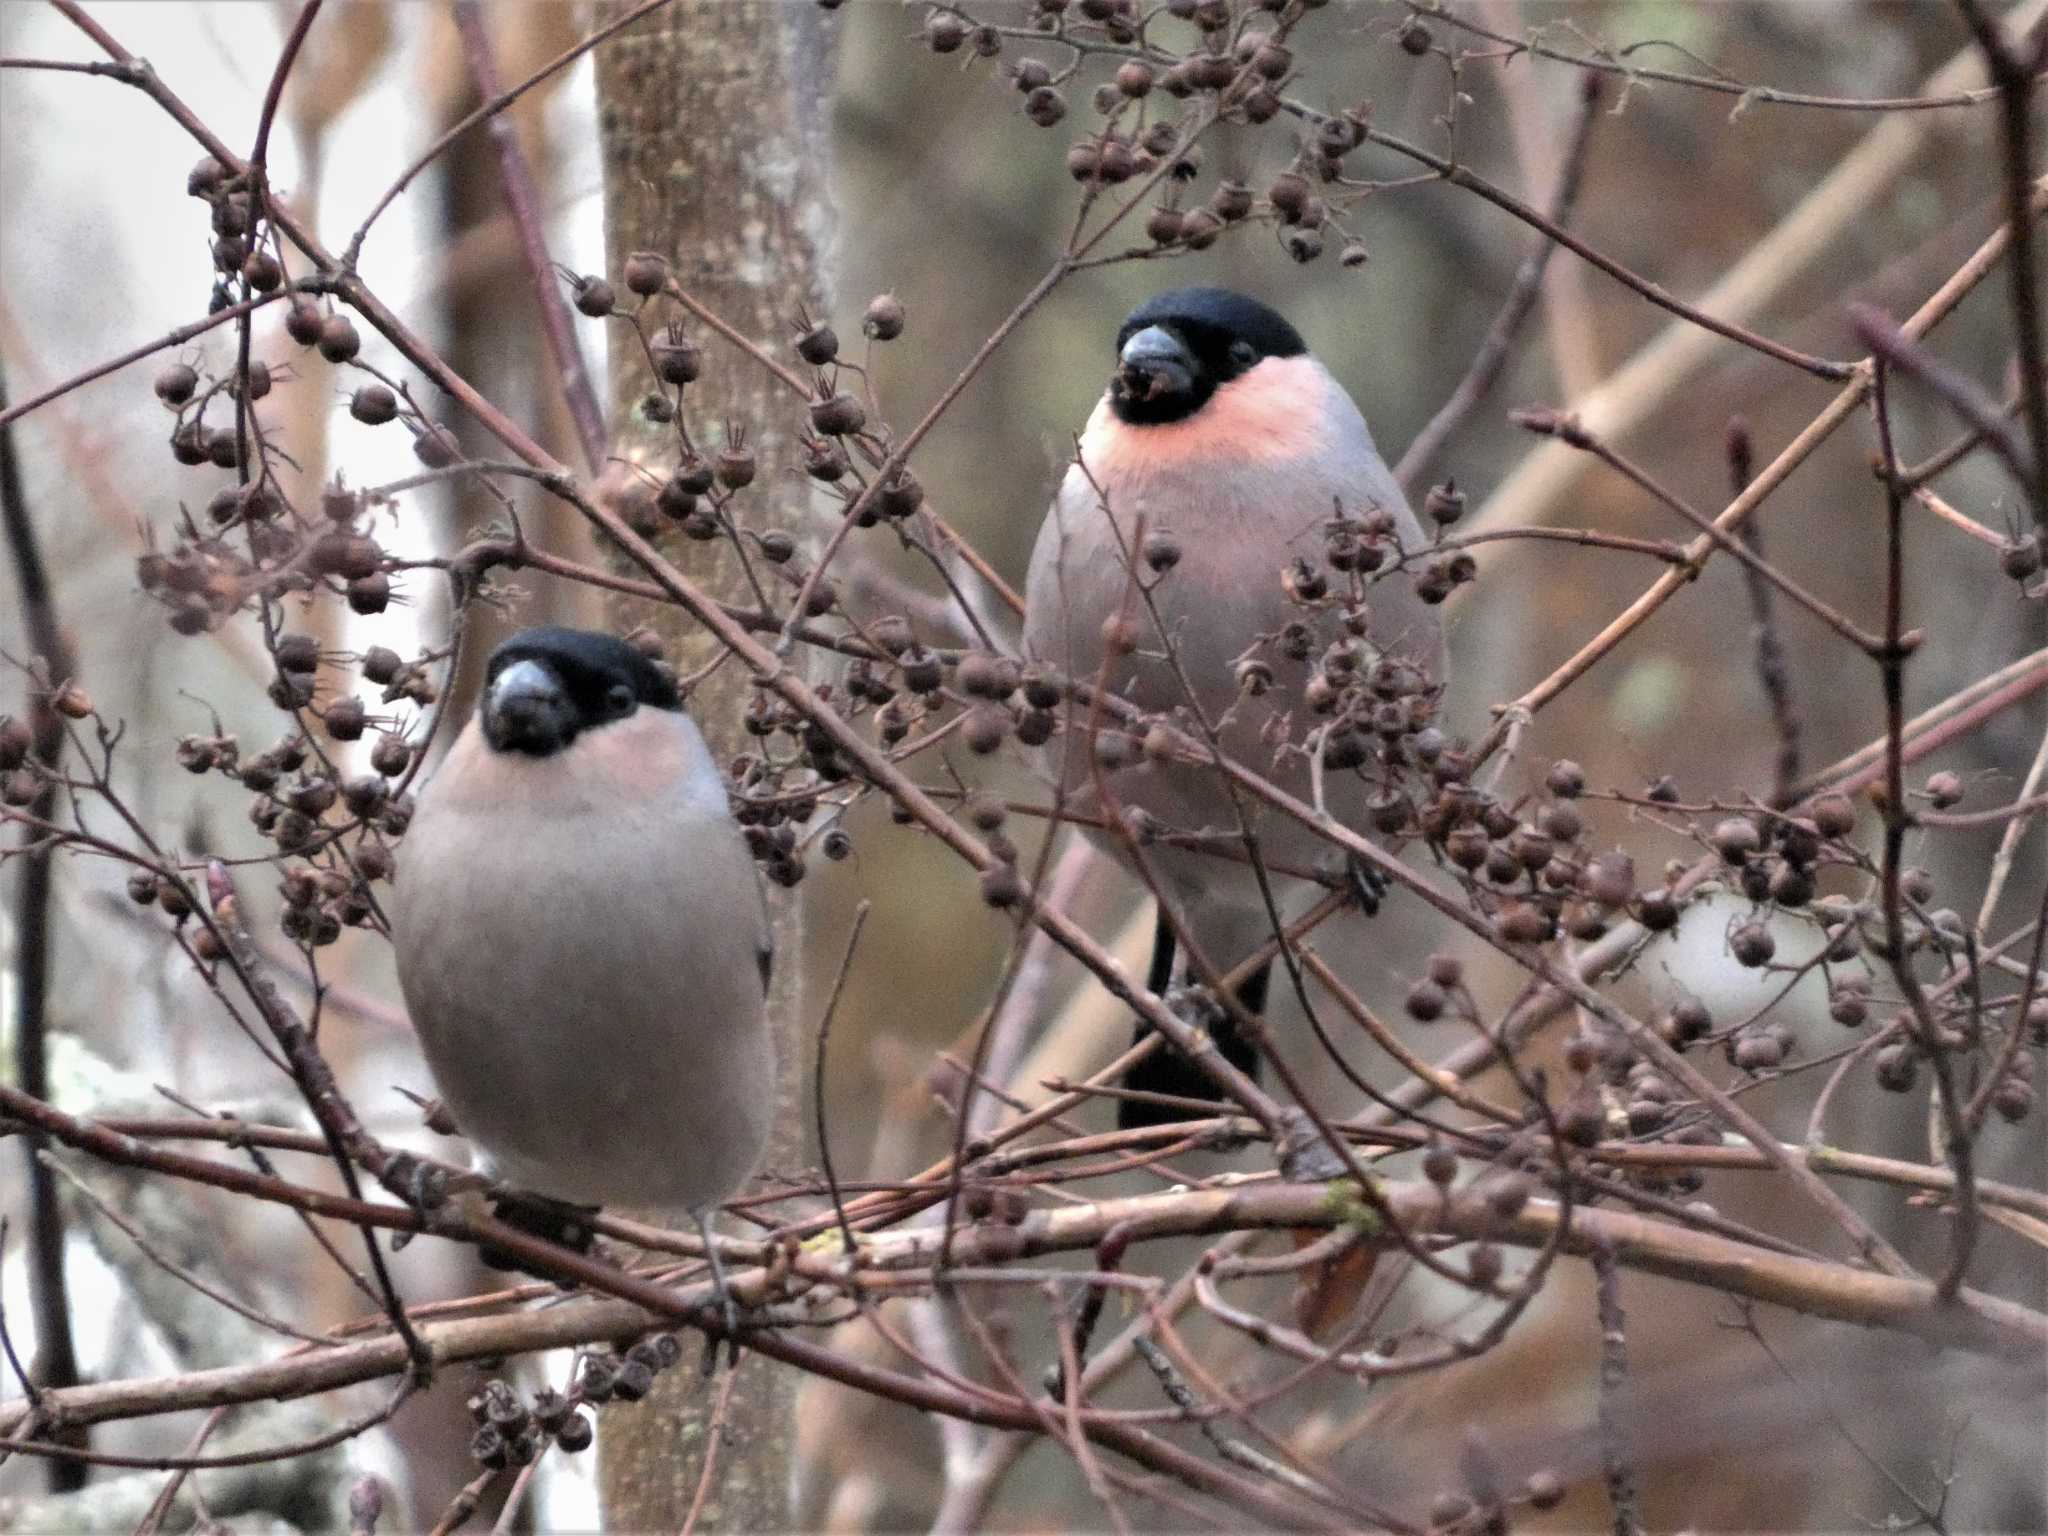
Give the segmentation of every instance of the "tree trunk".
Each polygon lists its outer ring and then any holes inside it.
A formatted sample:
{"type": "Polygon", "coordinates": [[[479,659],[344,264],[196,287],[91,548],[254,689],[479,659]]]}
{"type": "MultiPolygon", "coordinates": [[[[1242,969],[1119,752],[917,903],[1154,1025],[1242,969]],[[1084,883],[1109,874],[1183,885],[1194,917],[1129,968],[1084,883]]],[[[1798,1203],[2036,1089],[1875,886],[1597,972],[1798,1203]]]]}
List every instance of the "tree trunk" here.
{"type": "MultiPolygon", "coordinates": [[[[779,352],[787,348],[790,318],[800,304],[822,313],[827,291],[823,252],[831,221],[825,139],[828,52],[821,17],[810,5],[683,0],[624,33],[597,52],[597,84],[604,169],[608,271],[616,278],[627,253],[647,249],[667,255],[681,284],[753,340],[779,352]]],[[[600,1486],[607,1529],[679,1530],[697,1492],[715,1395],[688,1366],[662,1375],[646,1401],[605,1411],[600,1436],[600,1486]]],[[[790,1526],[795,1384],[789,1372],[752,1360],[736,1384],[698,1530],[768,1531],[790,1526]]],[[[743,424],[760,462],[759,485],[744,516],[787,505],[800,408],[755,362],[693,326],[704,353],[704,374],[685,391],[685,417],[701,450],[715,452],[728,421],[743,424]]],[[[777,962],[769,1000],[778,1048],[777,1127],[767,1158],[769,1167],[794,1168],[802,1154],[798,908],[780,892],[772,903],[777,962]]],[[[612,330],[610,385],[615,454],[665,468],[675,461],[673,429],[649,427],[636,408],[653,383],[644,357],[622,328],[612,330]]],[[[743,668],[727,665],[697,688],[691,706],[722,762],[743,749],[742,716],[750,691],[743,668]]],[[[621,601],[612,614],[621,627],[650,623],[668,640],[670,656],[686,674],[712,657],[713,643],[676,609],[621,601]]],[[[722,544],[675,541],[665,552],[716,597],[752,603],[732,552],[722,544]]]]}

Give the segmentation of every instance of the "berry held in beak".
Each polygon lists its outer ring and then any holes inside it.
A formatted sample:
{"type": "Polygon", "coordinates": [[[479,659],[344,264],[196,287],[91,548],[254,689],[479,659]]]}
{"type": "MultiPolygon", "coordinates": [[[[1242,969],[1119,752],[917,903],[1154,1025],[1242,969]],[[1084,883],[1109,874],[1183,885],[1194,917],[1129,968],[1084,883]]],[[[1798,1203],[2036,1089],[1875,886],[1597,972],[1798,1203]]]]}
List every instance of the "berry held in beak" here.
{"type": "Polygon", "coordinates": [[[1197,364],[1185,344],[1168,329],[1154,324],[1134,333],[1122,347],[1112,388],[1119,398],[1128,401],[1150,401],[1187,393],[1192,389],[1197,364]]]}

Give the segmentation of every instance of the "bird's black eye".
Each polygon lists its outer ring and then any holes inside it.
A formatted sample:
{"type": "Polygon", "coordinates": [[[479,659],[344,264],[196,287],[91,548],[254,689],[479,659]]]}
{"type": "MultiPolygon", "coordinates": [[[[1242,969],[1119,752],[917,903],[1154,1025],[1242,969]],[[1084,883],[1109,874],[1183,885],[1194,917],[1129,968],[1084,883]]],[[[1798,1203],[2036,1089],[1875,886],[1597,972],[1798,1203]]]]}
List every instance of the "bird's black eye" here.
{"type": "Polygon", "coordinates": [[[1250,369],[1258,360],[1258,351],[1249,341],[1239,340],[1233,343],[1229,351],[1230,361],[1234,369],[1241,372],[1250,369]]]}
{"type": "Polygon", "coordinates": [[[612,685],[606,692],[606,705],[609,714],[615,717],[622,717],[633,712],[636,704],[636,698],[633,688],[622,683],[612,685]]]}

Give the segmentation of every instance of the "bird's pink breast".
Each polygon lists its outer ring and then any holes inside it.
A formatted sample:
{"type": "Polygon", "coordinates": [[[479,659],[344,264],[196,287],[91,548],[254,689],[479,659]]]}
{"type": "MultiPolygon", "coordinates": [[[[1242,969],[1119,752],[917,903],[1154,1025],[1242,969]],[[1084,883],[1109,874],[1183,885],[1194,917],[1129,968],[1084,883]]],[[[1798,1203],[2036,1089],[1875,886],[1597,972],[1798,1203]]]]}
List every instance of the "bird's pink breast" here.
{"type": "Polygon", "coordinates": [[[1130,484],[1167,471],[1182,473],[1209,462],[1241,469],[1245,464],[1302,459],[1318,451],[1324,436],[1331,384],[1328,374],[1307,357],[1266,359],[1242,376],[1220,387],[1195,415],[1179,422],[1133,425],[1117,419],[1104,399],[1093,413],[1081,440],[1081,457],[1089,472],[1104,483],[1130,484]]]}
{"type": "Polygon", "coordinates": [[[491,751],[474,721],[461,735],[436,777],[435,789],[457,808],[524,807],[545,815],[605,802],[627,806],[675,794],[687,776],[686,741],[671,719],[658,710],[642,709],[632,716],[582,733],[560,753],[549,760],[491,751]]]}

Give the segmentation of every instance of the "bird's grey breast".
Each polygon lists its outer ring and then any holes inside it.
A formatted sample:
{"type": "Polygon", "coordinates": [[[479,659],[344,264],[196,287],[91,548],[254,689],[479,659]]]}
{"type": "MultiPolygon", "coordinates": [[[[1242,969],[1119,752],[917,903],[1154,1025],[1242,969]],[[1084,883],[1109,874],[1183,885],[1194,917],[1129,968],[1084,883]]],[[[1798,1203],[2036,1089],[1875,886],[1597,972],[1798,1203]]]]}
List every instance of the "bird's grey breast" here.
{"type": "MultiPolygon", "coordinates": [[[[548,783],[546,766],[492,758],[479,772],[503,771],[515,781],[497,795],[476,793],[477,775],[450,783],[447,770],[427,787],[401,853],[392,913],[402,987],[436,1083],[460,1125],[513,1183],[564,1199],[609,1204],[689,1206],[726,1196],[750,1173],[764,1143],[773,1072],[758,959],[766,929],[752,862],[731,819],[677,788],[607,800],[548,783]]],[[[468,732],[451,757],[476,749],[468,732]]]]}

